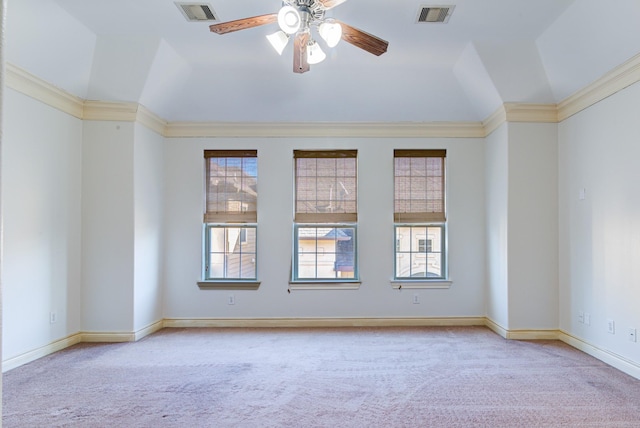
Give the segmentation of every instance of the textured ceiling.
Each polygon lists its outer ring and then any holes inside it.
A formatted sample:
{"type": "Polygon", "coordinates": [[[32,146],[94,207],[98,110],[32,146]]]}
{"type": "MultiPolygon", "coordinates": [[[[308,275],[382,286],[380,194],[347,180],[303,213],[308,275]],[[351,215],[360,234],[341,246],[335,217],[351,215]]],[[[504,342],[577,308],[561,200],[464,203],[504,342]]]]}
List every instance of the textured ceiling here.
{"type": "MultiPolygon", "coordinates": [[[[276,24],[220,35],[209,32],[208,23],[188,23],[172,0],[8,0],[6,60],[84,99],[139,102],[169,121],[282,122],[417,122],[482,120],[503,102],[556,103],[640,51],[640,1],[618,0],[616,14],[601,14],[601,5],[592,0],[461,0],[445,3],[456,7],[448,24],[416,24],[419,8],[430,3],[413,0],[349,0],[326,14],[389,41],[388,53],[377,57],[344,42],[327,51],[327,60],[301,75],[292,72],[292,46],[288,46],[281,58],[270,46],[264,36],[276,30],[276,24]]],[[[208,0],[221,22],[278,11],[281,2],[277,0],[208,0]]]]}

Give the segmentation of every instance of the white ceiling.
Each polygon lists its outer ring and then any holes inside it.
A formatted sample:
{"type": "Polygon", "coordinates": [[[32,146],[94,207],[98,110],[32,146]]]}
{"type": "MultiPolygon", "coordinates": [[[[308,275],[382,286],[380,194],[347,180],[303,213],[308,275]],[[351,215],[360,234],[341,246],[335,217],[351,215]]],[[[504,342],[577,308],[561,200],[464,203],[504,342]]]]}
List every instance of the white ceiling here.
{"type": "MultiPolygon", "coordinates": [[[[326,14],[389,41],[388,52],[378,58],[345,42],[328,51],[327,60],[301,75],[292,72],[292,46],[288,47],[280,58],[264,37],[277,29],[277,23],[224,35],[211,34],[208,23],[188,23],[172,0],[8,0],[6,60],[84,99],[139,102],[169,121],[278,122],[418,122],[483,120],[503,102],[556,103],[640,52],[640,0],[616,0],[616,8],[602,8],[602,3],[591,0],[460,0],[435,4],[420,0],[349,0],[326,14]],[[416,24],[416,18],[421,5],[456,5],[448,24],[416,24]]],[[[282,3],[277,0],[207,0],[222,22],[277,11],[282,3]]]]}

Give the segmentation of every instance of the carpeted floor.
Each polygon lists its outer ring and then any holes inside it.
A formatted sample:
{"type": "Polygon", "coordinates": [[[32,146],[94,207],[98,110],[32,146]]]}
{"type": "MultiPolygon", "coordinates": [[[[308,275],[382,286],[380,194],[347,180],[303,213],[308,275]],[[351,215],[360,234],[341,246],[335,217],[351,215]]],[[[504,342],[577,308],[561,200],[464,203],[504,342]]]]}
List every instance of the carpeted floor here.
{"type": "Polygon", "coordinates": [[[434,328],[251,329],[165,329],[136,343],[112,344],[80,344],[3,374],[3,427],[442,427],[640,427],[640,381],[558,341],[506,341],[486,328],[476,327],[434,328]]]}

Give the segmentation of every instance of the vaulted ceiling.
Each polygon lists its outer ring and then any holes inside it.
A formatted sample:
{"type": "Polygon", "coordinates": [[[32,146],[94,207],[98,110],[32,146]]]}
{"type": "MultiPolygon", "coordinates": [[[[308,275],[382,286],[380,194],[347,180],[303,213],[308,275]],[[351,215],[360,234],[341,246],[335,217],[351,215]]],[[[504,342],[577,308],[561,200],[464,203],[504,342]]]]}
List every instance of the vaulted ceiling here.
{"type": "MultiPolygon", "coordinates": [[[[611,5],[593,0],[457,0],[444,3],[430,3],[423,0],[348,0],[326,14],[388,41],[388,52],[378,57],[344,42],[327,51],[327,59],[304,74],[293,74],[291,45],[279,57],[264,37],[278,28],[276,23],[223,35],[209,32],[210,22],[188,22],[172,0],[8,0],[5,60],[77,96],[90,100],[138,102],[168,121],[237,122],[418,122],[483,120],[504,102],[557,103],[640,52],[640,0],[618,0],[611,5]],[[448,23],[416,23],[418,12],[424,6],[455,5],[448,23]]],[[[282,2],[277,0],[205,0],[221,22],[279,11],[282,2]]]]}

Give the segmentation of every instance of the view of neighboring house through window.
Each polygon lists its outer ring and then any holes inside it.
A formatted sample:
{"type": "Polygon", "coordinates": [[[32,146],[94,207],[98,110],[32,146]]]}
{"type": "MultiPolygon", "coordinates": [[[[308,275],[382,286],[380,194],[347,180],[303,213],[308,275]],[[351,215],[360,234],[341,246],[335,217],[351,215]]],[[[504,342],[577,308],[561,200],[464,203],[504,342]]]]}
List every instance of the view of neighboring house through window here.
{"type": "Polygon", "coordinates": [[[446,229],[445,202],[445,150],[394,150],[394,197],[395,261],[395,279],[446,279],[445,233],[446,229]]]}
{"type": "Polygon", "coordinates": [[[257,204],[257,150],[204,150],[206,181],[204,224],[204,257],[203,280],[257,280],[256,260],[257,204]]]}
{"type": "Polygon", "coordinates": [[[358,280],[357,257],[357,150],[307,151],[295,150],[294,154],[295,164],[295,214],[293,264],[293,281],[318,280],[332,280],[337,281],[358,280]]]}

